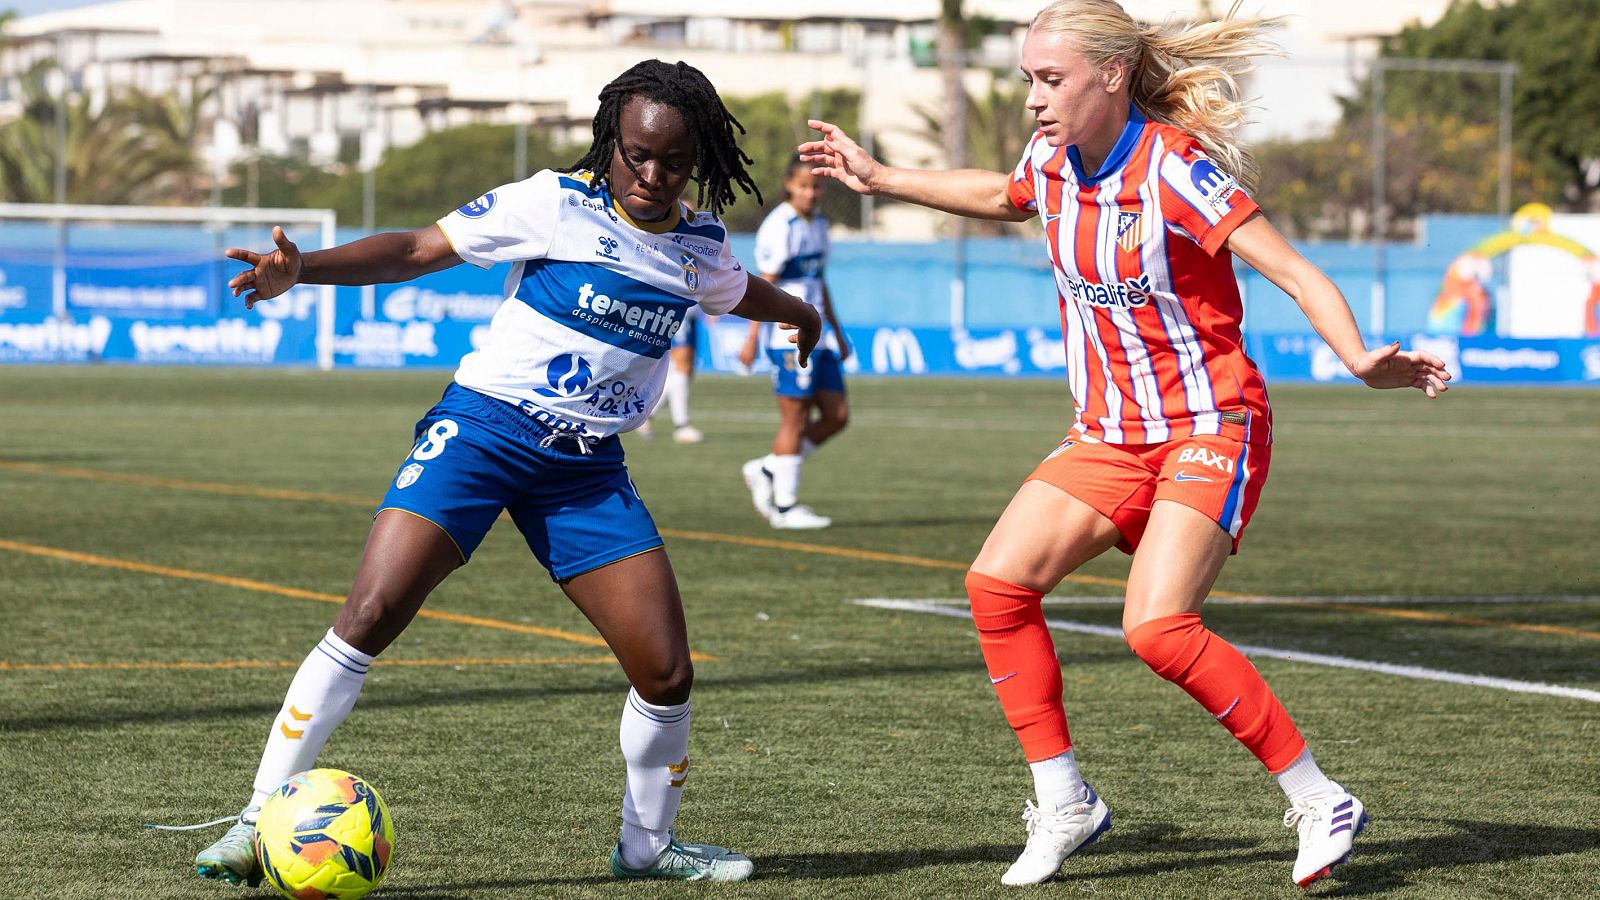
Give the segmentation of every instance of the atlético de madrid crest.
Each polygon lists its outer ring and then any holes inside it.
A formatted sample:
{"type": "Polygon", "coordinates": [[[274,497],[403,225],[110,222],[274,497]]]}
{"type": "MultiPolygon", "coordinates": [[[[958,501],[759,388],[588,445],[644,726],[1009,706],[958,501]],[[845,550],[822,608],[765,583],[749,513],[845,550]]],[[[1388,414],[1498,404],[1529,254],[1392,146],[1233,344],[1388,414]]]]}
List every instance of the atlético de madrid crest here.
{"type": "Polygon", "coordinates": [[[683,278],[685,286],[690,293],[696,292],[699,285],[699,276],[697,260],[692,255],[685,253],[680,256],[680,261],[683,271],[683,278]]]}
{"type": "Polygon", "coordinates": [[[1134,252],[1142,242],[1141,213],[1122,211],[1118,213],[1117,232],[1117,244],[1126,251],[1134,252]]]}

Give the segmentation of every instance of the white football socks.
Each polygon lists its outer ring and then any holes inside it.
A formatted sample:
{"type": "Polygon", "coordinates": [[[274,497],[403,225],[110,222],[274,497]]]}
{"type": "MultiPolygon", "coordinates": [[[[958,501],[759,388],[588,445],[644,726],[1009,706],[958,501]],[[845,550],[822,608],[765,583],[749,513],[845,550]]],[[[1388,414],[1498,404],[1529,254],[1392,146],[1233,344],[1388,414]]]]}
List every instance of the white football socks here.
{"type": "Polygon", "coordinates": [[[808,459],[810,455],[818,449],[818,444],[808,438],[802,437],[800,445],[800,456],[802,460],[808,459]]]}
{"type": "Polygon", "coordinates": [[[621,853],[623,864],[632,869],[644,869],[651,865],[671,841],[670,831],[678,810],[689,764],[690,702],[662,707],[647,703],[631,688],[621,717],[620,742],[626,765],[626,782],[622,813],[621,853]]]}
{"type": "Polygon", "coordinates": [[[675,427],[681,427],[689,424],[689,406],[690,380],[687,374],[674,367],[669,367],[664,389],[664,393],[668,402],[672,421],[675,427]]]}
{"type": "Polygon", "coordinates": [[[1076,764],[1074,751],[1070,749],[1060,755],[1030,764],[1035,784],[1035,789],[1040,809],[1047,812],[1056,812],[1087,800],[1089,792],[1076,764]]]}
{"type": "Polygon", "coordinates": [[[773,491],[772,502],[777,509],[784,510],[796,504],[803,458],[800,454],[784,455],[769,454],[763,461],[763,467],[771,474],[773,491]]]}
{"type": "Polygon", "coordinates": [[[1292,804],[1307,803],[1332,797],[1342,793],[1343,789],[1325,776],[1315,762],[1308,747],[1285,769],[1276,775],[1279,784],[1292,804]]]}
{"type": "Polygon", "coordinates": [[[245,816],[246,820],[289,776],[313,768],[316,759],[331,734],[345,719],[353,707],[374,658],[356,649],[341,639],[330,629],[311,652],[294,677],[268,739],[254,782],[254,792],[245,816]]]}

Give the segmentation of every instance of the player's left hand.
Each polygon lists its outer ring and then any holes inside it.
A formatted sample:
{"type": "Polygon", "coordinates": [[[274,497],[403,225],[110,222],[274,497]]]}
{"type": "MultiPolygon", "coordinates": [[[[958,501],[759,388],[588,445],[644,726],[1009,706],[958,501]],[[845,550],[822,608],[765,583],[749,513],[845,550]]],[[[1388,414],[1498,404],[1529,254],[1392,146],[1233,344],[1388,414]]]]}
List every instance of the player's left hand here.
{"type": "Polygon", "coordinates": [[[1452,378],[1443,361],[1435,355],[1421,351],[1402,350],[1399,340],[1371,351],[1350,366],[1351,373],[1372,388],[1383,389],[1413,387],[1423,391],[1431,399],[1448,390],[1447,382],[1452,378]]]}

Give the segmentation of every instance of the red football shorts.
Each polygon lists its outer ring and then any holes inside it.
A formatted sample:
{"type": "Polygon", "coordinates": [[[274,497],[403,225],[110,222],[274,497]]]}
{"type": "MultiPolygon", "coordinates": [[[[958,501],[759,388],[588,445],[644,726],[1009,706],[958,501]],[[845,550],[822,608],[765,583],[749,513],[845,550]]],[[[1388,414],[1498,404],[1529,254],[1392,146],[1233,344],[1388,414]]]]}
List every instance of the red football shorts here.
{"type": "Polygon", "coordinates": [[[1110,519],[1124,536],[1117,548],[1131,554],[1139,544],[1155,500],[1172,500],[1207,515],[1233,538],[1233,553],[1237,553],[1240,537],[1255,509],[1270,466],[1271,445],[1242,442],[1219,436],[1198,436],[1156,444],[1111,444],[1073,434],[1065,440],[1024,480],[1039,480],[1062,489],[1110,519]]]}

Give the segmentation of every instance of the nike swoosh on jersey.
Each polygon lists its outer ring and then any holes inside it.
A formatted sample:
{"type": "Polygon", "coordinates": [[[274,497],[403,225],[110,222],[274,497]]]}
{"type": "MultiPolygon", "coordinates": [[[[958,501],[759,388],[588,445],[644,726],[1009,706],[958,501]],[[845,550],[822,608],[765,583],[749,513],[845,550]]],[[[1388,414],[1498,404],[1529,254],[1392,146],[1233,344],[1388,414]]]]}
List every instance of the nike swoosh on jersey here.
{"type": "Polygon", "coordinates": [[[1183,482],[1197,481],[1204,482],[1212,482],[1212,479],[1203,476],[1193,475],[1186,472],[1179,472],[1173,478],[1174,481],[1183,482]]]}

